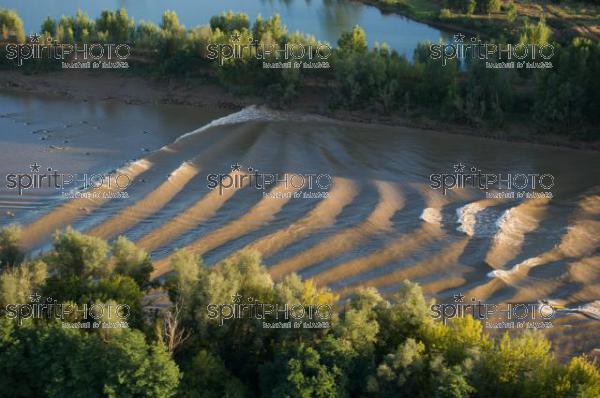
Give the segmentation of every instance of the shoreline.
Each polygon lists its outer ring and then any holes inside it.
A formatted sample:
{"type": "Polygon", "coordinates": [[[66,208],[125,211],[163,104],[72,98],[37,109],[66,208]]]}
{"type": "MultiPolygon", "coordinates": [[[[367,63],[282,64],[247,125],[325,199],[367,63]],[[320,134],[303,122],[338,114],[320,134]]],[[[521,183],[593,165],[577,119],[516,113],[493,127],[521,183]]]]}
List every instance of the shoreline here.
{"type": "MultiPolygon", "coordinates": [[[[236,111],[251,105],[273,107],[270,103],[262,98],[250,95],[234,95],[217,84],[198,79],[172,78],[159,80],[110,71],[59,71],[28,75],[21,72],[4,70],[0,77],[0,89],[39,95],[53,95],[81,101],[115,101],[127,104],[168,104],[197,107],[225,109],[236,111]]],[[[300,91],[293,105],[282,108],[282,110],[314,114],[345,122],[398,126],[502,141],[533,144],[588,151],[600,151],[600,141],[587,142],[567,140],[563,136],[534,134],[529,126],[514,124],[500,130],[494,130],[484,127],[476,127],[455,123],[444,122],[423,118],[408,118],[397,114],[381,115],[366,111],[334,110],[329,108],[322,92],[306,89],[300,91]]]]}

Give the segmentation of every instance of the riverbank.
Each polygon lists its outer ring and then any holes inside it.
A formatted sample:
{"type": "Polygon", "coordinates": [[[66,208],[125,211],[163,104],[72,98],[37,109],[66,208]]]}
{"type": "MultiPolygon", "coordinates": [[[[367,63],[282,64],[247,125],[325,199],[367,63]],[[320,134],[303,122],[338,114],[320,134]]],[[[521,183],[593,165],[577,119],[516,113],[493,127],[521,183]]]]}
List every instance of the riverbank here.
{"type": "Polygon", "coordinates": [[[446,31],[454,31],[472,35],[497,38],[501,36],[517,38],[523,25],[526,20],[533,21],[545,20],[552,31],[554,38],[559,41],[567,41],[574,37],[581,36],[596,41],[600,40],[600,7],[596,5],[566,1],[565,2],[549,4],[541,1],[513,1],[514,7],[514,15],[510,15],[506,8],[508,3],[503,5],[500,10],[488,14],[476,13],[468,15],[460,11],[447,9],[445,1],[431,0],[397,0],[393,1],[379,0],[356,0],[362,3],[376,8],[385,14],[398,14],[446,31]]]}
{"type": "MultiPolygon", "coordinates": [[[[177,104],[198,107],[236,111],[250,105],[273,106],[267,99],[252,95],[236,95],[227,91],[221,86],[199,79],[172,78],[152,79],[111,71],[60,71],[29,75],[18,72],[5,70],[0,76],[0,88],[14,90],[36,94],[51,94],[83,101],[98,101],[107,100],[118,101],[128,104],[177,104]]],[[[285,106],[284,110],[316,114],[340,120],[361,123],[391,125],[400,126],[507,141],[522,142],[571,148],[583,150],[600,150],[600,141],[588,142],[570,140],[561,135],[543,134],[535,134],[534,128],[525,121],[512,123],[503,128],[475,127],[435,120],[421,116],[409,117],[395,113],[384,115],[364,110],[330,109],[326,88],[311,87],[301,89],[296,99],[289,105],[285,106]]]]}

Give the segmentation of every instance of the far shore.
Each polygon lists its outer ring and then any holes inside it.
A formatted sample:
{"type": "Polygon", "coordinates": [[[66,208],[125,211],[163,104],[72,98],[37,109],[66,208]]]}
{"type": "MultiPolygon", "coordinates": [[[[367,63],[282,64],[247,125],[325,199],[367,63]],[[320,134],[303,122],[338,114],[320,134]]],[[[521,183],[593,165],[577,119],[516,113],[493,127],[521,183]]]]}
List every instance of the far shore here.
{"type": "MultiPolygon", "coordinates": [[[[0,89],[5,89],[42,95],[54,95],[84,101],[100,101],[105,100],[118,101],[129,104],[139,104],[160,103],[224,109],[235,111],[250,105],[272,105],[265,99],[257,96],[237,95],[229,92],[217,84],[198,79],[175,78],[153,79],[112,71],[84,71],[80,70],[49,72],[38,74],[25,74],[19,71],[3,70],[0,76],[0,89]]],[[[316,114],[343,121],[399,126],[506,141],[520,142],[594,151],[600,150],[600,141],[586,142],[569,140],[562,136],[533,134],[532,128],[526,120],[519,124],[515,123],[500,129],[494,129],[450,123],[423,118],[408,118],[398,114],[382,115],[366,110],[351,111],[330,109],[327,103],[327,91],[322,89],[303,89],[292,104],[283,109],[298,112],[316,114]]]]}

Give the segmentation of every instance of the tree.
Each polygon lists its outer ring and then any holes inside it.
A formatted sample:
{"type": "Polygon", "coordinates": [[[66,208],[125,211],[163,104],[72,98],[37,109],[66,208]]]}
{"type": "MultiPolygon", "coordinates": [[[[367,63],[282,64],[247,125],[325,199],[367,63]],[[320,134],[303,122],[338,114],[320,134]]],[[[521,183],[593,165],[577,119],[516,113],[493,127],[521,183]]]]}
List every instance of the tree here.
{"type": "Polygon", "coordinates": [[[481,13],[488,14],[499,12],[501,4],[501,0],[479,0],[478,4],[480,9],[481,13]]]}
{"type": "Polygon", "coordinates": [[[420,338],[423,332],[423,328],[432,322],[428,314],[429,310],[428,304],[424,297],[420,286],[405,279],[399,287],[397,292],[392,296],[393,304],[388,308],[381,310],[378,315],[380,327],[380,332],[378,343],[381,351],[385,351],[386,347],[397,347],[401,344],[408,338],[420,338]]]}
{"type": "Polygon", "coordinates": [[[150,275],[153,270],[152,262],[148,253],[142,249],[138,248],[134,243],[120,235],[113,244],[111,249],[115,272],[132,277],[140,287],[146,287],[150,282],[150,275]]]}
{"type": "Polygon", "coordinates": [[[24,260],[25,254],[21,247],[21,239],[22,229],[17,225],[11,225],[0,230],[0,270],[7,267],[12,267],[18,265],[24,260]]]}
{"type": "Polygon", "coordinates": [[[249,29],[250,25],[248,15],[243,13],[233,13],[231,10],[226,13],[225,12],[218,16],[211,17],[210,22],[210,27],[214,30],[219,29],[224,32],[229,33],[236,31],[240,31],[249,29]]]}
{"type": "Polygon", "coordinates": [[[56,268],[60,274],[65,276],[72,275],[85,279],[110,275],[111,271],[108,260],[109,247],[107,243],[101,239],[85,235],[68,227],[65,232],[56,232],[54,235],[54,252],[49,256],[49,260],[56,268]]]}
{"type": "Polygon", "coordinates": [[[269,17],[265,25],[265,31],[270,34],[270,36],[274,41],[278,43],[282,43],[283,39],[287,35],[287,31],[286,27],[282,24],[281,19],[279,14],[275,14],[274,16],[269,17]]]}
{"type": "Polygon", "coordinates": [[[293,348],[287,353],[278,355],[274,362],[261,366],[260,372],[262,396],[276,398],[313,398],[339,397],[341,393],[338,380],[341,376],[340,370],[336,367],[330,368],[322,363],[319,353],[310,347],[301,344],[293,348]]]}
{"type": "Polygon", "coordinates": [[[535,24],[530,23],[529,20],[526,19],[519,38],[519,43],[527,45],[536,45],[540,46],[548,43],[552,33],[550,29],[546,24],[544,18],[540,18],[540,20],[535,24]]]}
{"type": "Polygon", "coordinates": [[[338,45],[340,49],[352,52],[356,52],[363,53],[368,50],[368,46],[365,33],[363,29],[359,26],[355,25],[350,32],[344,32],[338,41],[338,45]]]}
{"type": "Polygon", "coordinates": [[[598,138],[598,129],[594,128],[600,121],[600,113],[596,111],[600,98],[600,82],[596,77],[600,71],[600,44],[584,39],[574,39],[568,46],[555,47],[555,52],[552,58],[553,68],[547,69],[537,75],[535,103],[534,107],[535,115],[545,129],[552,131],[560,131],[565,134],[583,139],[588,139],[592,140],[598,138]]]}
{"type": "Polygon", "coordinates": [[[4,306],[7,304],[24,304],[30,301],[30,295],[34,293],[38,293],[37,290],[41,289],[46,281],[47,273],[47,266],[43,261],[37,260],[30,263],[25,263],[5,270],[0,276],[0,305],[4,306]]]}
{"type": "Polygon", "coordinates": [[[22,44],[25,40],[25,35],[22,20],[15,11],[2,8],[0,8],[0,36],[5,40],[13,40],[22,44]]]}
{"type": "Polygon", "coordinates": [[[477,3],[475,0],[448,0],[447,4],[449,8],[455,11],[464,13],[468,15],[472,15],[475,10],[477,3]]]}
{"type": "Polygon", "coordinates": [[[173,354],[178,348],[190,338],[191,334],[190,330],[186,330],[182,325],[181,304],[177,303],[172,308],[164,312],[162,322],[157,324],[156,333],[159,341],[163,341],[169,353],[173,354]]]}
{"type": "Polygon", "coordinates": [[[419,391],[425,390],[425,383],[423,379],[426,375],[427,360],[425,356],[425,347],[422,343],[410,338],[399,345],[395,351],[385,356],[383,361],[378,367],[376,373],[369,381],[369,392],[378,397],[391,397],[395,396],[410,397],[415,397],[420,396],[419,391]]]}
{"type": "Polygon", "coordinates": [[[478,124],[483,120],[493,120],[497,125],[503,122],[505,113],[511,110],[513,103],[511,87],[511,81],[515,78],[513,70],[495,69],[487,68],[484,61],[476,60],[469,65],[469,72],[465,89],[463,114],[466,119],[474,124],[478,124]]]}
{"type": "Polygon", "coordinates": [[[593,361],[581,356],[578,356],[571,359],[563,370],[561,375],[556,379],[555,397],[595,397],[600,396],[600,371],[593,361]]]}
{"type": "Polygon", "coordinates": [[[173,396],[179,380],[179,370],[162,345],[146,343],[144,336],[141,332],[126,329],[104,342],[99,334],[83,332],[71,329],[64,329],[58,325],[36,326],[28,326],[14,328],[9,336],[0,342],[0,382],[3,396],[24,397],[153,397],[160,398],[173,396]]]}
{"type": "Polygon", "coordinates": [[[507,18],[510,22],[514,22],[516,19],[518,14],[517,12],[517,8],[514,2],[515,1],[510,0],[506,6],[506,8],[505,6],[507,18]]]}
{"type": "Polygon", "coordinates": [[[102,11],[101,15],[96,21],[96,26],[100,39],[104,41],[110,41],[120,43],[128,42],[131,34],[134,28],[134,21],[128,17],[126,9],[122,8],[115,12],[107,10],[102,11]]]}
{"type": "Polygon", "coordinates": [[[482,354],[481,360],[475,368],[475,381],[478,397],[497,396],[534,397],[549,397],[553,396],[551,391],[554,377],[553,362],[554,358],[550,352],[550,343],[538,333],[524,333],[513,339],[506,334],[491,348],[482,354]]]}
{"type": "Polygon", "coordinates": [[[226,367],[220,358],[203,349],[198,352],[184,372],[184,376],[180,387],[178,396],[185,398],[243,398],[250,395],[241,381],[232,375],[226,367]]]}
{"type": "Polygon", "coordinates": [[[44,21],[41,27],[41,33],[50,35],[52,37],[56,35],[56,31],[57,27],[56,20],[50,17],[47,17],[44,21]]]}
{"type": "Polygon", "coordinates": [[[482,351],[487,350],[491,347],[491,342],[489,336],[484,332],[482,323],[470,316],[453,318],[447,325],[436,323],[427,328],[425,335],[424,340],[431,349],[443,353],[445,361],[451,366],[463,364],[466,361],[475,361],[479,359],[482,351]]]}
{"type": "Polygon", "coordinates": [[[196,255],[191,252],[184,249],[176,250],[171,259],[171,267],[174,272],[167,282],[166,285],[169,290],[170,297],[172,302],[181,303],[187,317],[191,319],[197,306],[202,306],[197,301],[198,298],[204,304],[208,299],[206,296],[204,285],[200,285],[205,281],[205,274],[203,265],[201,259],[196,255]]]}
{"type": "Polygon", "coordinates": [[[185,48],[185,34],[186,32],[184,26],[180,24],[177,14],[173,11],[165,11],[162,17],[161,28],[162,39],[160,51],[162,57],[168,57],[168,59],[172,59],[174,57],[185,48]]]}
{"type": "Polygon", "coordinates": [[[162,17],[162,21],[160,26],[163,31],[170,32],[180,32],[185,28],[181,24],[177,15],[175,11],[165,11],[162,17]]]}

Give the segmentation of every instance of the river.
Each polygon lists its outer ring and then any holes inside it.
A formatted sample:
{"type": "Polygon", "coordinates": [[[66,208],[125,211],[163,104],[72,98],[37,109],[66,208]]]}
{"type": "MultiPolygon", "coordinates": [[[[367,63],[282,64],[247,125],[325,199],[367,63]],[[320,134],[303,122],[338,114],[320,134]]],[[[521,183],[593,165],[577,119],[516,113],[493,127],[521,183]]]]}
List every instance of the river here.
{"type": "MultiPolygon", "coordinates": [[[[175,248],[185,247],[201,255],[210,266],[242,249],[259,250],[275,280],[293,271],[331,287],[344,298],[360,287],[374,287],[389,296],[406,277],[420,283],[428,297],[451,303],[456,295],[494,303],[533,303],[544,299],[572,308],[597,308],[600,297],[600,183],[598,176],[600,157],[597,153],[529,144],[518,144],[402,127],[350,123],[313,116],[252,107],[237,111],[170,105],[137,105],[108,101],[86,101],[5,91],[0,93],[0,143],[3,153],[0,163],[0,226],[17,222],[24,227],[24,246],[33,253],[49,248],[52,233],[69,225],[83,232],[110,240],[123,234],[151,253],[159,275],[169,271],[169,257],[175,248]],[[127,197],[113,197],[114,189],[103,185],[100,197],[79,197],[75,189],[93,176],[120,176],[128,180],[127,197]],[[59,190],[47,184],[17,192],[11,184],[17,178],[26,179],[54,173],[78,179],[59,190]],[[449,182],[471,174],[464,188],[441,191],[435,181],[449,182]],[[483,175],[503,181],[489,188],[467,183],[483,175]],[[307,187],[305,180],[318,177],[331,180],[329,184],[307,187]],[[262,187],[247,176],[258,174],[274,180],[262,187]],[[220,179],[233,187],[212,189],[211,183],[220,179]],[[293,174],[305,179],[293,184],[284,176],[293,174]]],[[[356,3],[336,1],[228,1],[218,2],[177,0],[167,3],[187,26],[206,23],[210,17],[224,9],[247,12],[251,17],[279,12],[290,30],[301,30],[331,42],[356,23],[364,27],[370,38],[386,42],[405,54],[410,54],[418,41],[438,41],[442,32],[397,16],[383,16],[376,9],[356,3]]],[[[166,1],[62,1],[37,3],[9,0],[3,5],[17,10],[24,19],[27,31],[35,30],[44,17],[71,14],[79,7],[95,17],[104,8],[126,7],[132,17],[158,22],[166,1]]],[[[599,345],[600,322],[579,316],[560,317],[547,332],[563,353],[588,352],[599,345]]]]}
{"type": "Polygon", "coordinates": [[[176,247],[186,247],[202,255],[209,266],[244,248],[261,251],[275,279],[293,271],[332,287],[343,296],[362,286],[378,287],[384,294],[391,293],[405,277],[420,283],[427,294],[446,301],[458,293],[495,302],[534,302],[544,298],[572,306],[591,304],[598,300],[600,225],[600,185],[593,171],[600,168],[598,153],[528,144],[518,144],[407,128],[341,122],[315,116],[250,107],[234,113],[169,105],[130,105],[108,101],[88,102],[4,92],[0,97],[0,140],[3,150],[0,225],[17,222],[25,226],[25,246],[34,252],[48,247],[53,230],[69,226],[109,240],[123,234],[153,254],[158,275],[169,270],[168,258],[176,247]],[[43,187],[25,189],[22,196],[9,185],[8,175],[52,174],[46,168],[64,175],[77,175],[81,186],[87,175],[115,172],[130,179],[126,198],[75,198],[64,195],[77,186],[74,182],[64,189],[43,187]],[[435,181],[480,172],[506,181],[487,190],[477,185],[450,189],[445,193],[436,187],[435,181]],[[270,184],[257,185],[250,180],[239,183],[229,178],[238,174],[275,175],[270,184]],[[285,173],[322,179],[318,185],[285,180],[285,173]],[[210,185],[223,178],[222,190],[210,185]],[[547,196],[518,198],[538,192],[547,196]]]}
{"type": "Polygon", "coordinates": [[[160,23],[162,15],[166,9],[175,11],[184,25],[189,28],[208,23],[211,16],[218,15],[225,10],[247,13],[252,20],[260,14],[265,18],[279,13],[289,32],[298,31],[313,35],[318,39],[335,45],[342,32],[349,31],[356,25],[363,27],[372,46],[376,41],[387,44],[394,49],[410,58],[418,43],[422,41],[438,42],[441,38],[447,38],[447,34],[429,26],[398,15],[381,13],[378,9],[354,1],[338,0],[226,0],[219,1],[201,0],[141,0],[137,1],[111,0],[86,1],[82,0],[64,0],[37,2],[30,0],[4,0],[2,7],[16,10],[24,22],[26,33],[38,31],[44,19],[49,16],[59,18],[64,15],[74,15],[79,8],[95,19],[105,9],[113,10],[124,7],[130,16],[138,22],[142,20],[160,23]]]}

